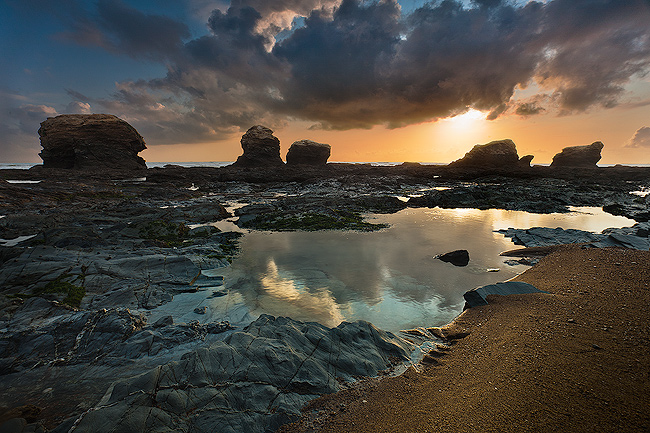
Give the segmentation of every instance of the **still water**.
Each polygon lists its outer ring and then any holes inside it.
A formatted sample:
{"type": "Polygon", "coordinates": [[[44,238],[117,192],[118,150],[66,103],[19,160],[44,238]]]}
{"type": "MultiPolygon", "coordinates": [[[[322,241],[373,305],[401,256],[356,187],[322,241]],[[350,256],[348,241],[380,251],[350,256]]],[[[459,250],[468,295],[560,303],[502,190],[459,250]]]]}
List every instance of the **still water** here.
{"type": "Polygon", "coordinates": [[[393,215],[370,215],[371,221],[391,224],[389,228],[372,233],[345,231],[300,232],[249,232],[241,240],[241,251],[230,267],[219,271],[225,278],[225,289],[230,295],[207,302],[208,308],[219,308],[227,320],[229,313],[222,308],[227,301],[240,318],[243,310],[252,317],[265,313],[336,326],[342,321],[366,320],[383,329],[394,331],[419,326],[435,326],[448,323],[463,310],[463,292],[476,287],[509,279],[528,268],[522,265],[508,266],[499,253],[517,247],[494,230],[509,228],[529,228],[535,226],[573,228],[599,232],[608,227],[621,227],[633,225],[634,221],[604,213],[598,208],[576,208],[569,214],[532,214],[524,212],[496,210],[420,208],[404,210],[393,215]],[[465,267],[457,267],[433,258],[438,254],[464,248],[470,253],[470,264],[465,267]]]}

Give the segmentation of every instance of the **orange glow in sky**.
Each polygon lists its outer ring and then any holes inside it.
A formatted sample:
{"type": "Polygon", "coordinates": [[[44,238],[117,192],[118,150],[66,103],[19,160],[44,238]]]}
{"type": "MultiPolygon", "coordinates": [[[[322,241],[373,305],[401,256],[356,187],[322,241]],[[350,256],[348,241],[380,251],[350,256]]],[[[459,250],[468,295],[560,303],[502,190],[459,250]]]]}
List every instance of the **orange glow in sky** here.
{"type": "MultiPolygon", "coordinates": [[[[549,164],[553,156],[566,146],[585,145],[601,140],[605,145],[600,164],[650,164],[650,152],[645,148],[632,148],[627,146],[635,131],[650,122],[650,104],[625,104],[618,107],[571,115],[543,114],[527,117],[508,115],[492,121],[486,119],[487,114],[473,109],[454,117],[393,129],[378,126],[369,130],[361,129],[342,131],[309,130],[310,122],[292,121],[285,127],[274,130],[281,143],[281,155],[283,159],[289,147],[295,140],[307,139],[332,145],[331,162],[369,162],[382,161],[401,162],[406,161],[447,163],[460,158],[476,144],[482,144],[494,140],[509,138],[515,142],[520,156],[531,154],[535,156],[533,164],[549,164]]],[[[171,145],[157,145],[148,141],[148,149],[140,154],[148,161],[234,161],[242,152],[239,141],[240,135],[229,140],[214,142],[171,145]]]]}

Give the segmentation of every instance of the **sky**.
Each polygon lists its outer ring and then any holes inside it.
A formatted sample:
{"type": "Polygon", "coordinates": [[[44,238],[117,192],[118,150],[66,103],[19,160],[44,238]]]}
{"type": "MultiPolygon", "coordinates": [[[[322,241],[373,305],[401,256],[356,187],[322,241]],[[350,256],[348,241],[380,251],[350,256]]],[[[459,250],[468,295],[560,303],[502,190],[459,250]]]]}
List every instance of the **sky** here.
{"type": "Polygon", "coordinates": [[[58,114],[111,113],[132,124],[144,138],[148,148],[140,154],[148,161],[232,161],[242,152],[239,140],[248,127],[259,124],[272,128],[281,142],[282,157],[295,140],[308,139],[332,145],[331,161],[397,161],[448,162],[460,158],[476,144],[507,138],[514,140],[520,155],[535,154],[534,163],[548,163],[563,147],[604,142],[602,163],[650,164],[650,0],[436,0],[56,0],[2,0],[0,10],[0,162],[40,163],[39,123],[58,114]]]}

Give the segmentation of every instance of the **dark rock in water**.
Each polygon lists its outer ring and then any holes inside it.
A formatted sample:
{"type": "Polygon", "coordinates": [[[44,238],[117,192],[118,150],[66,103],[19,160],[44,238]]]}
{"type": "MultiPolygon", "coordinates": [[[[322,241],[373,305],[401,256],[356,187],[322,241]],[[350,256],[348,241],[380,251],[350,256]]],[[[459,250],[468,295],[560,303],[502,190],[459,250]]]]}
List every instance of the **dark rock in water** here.
{"type": "Polygon", "coordinates": [[[469,261],[469,254],[467,250],[457,250],[450,252],[435,257],[445,262],[447,262],[460,267],[468,265],[469,261]]]}
{"type": "Polygon", "coordinates": [[[464,157],[449,164],[449,167],[489,169],[496,168],[507,168],[516,166],[519,161],[515,143],[509,139],[494,141],[480,145],[475,145],[464,157]]]}
{"type": "Polygon", "coordinates": [[[603,142],[597,141],[590,145],[566,147],[559,153],[554,156],[550,167],[596,167],[597,162],[601,159],[601,152],[604,146],[603,142]]]}
{"type": "Polygon", "coordinates": [[[280,143],[278,138],[273,135],[273,131],[265,126],[257,125],[250,128],[241,138],[241,144],[244,152],[233,165],[240,167],[252,167],[279,166],[284,164],[280,156],[280,143]]]}
{"type": "Polygon", "coordinates": [[[309,140],[301,140],[293,143],[289,149],[286,158],[287,165],[303,165],[322,166],[326,164],[331,152],[331,146],[328,144],[319,143],[309,140]]]}
{"type": "Polygon", "coordinates": [[[140,151],[146,149],[145,142],[138,132],[129,124],[113,115],[103,114],[93,114],[87,115],[78,114],[74,115],[61,115],[45,120],[38,131],[43,149],[40,154],[45,168],[82,169],[96,169],[100,168],[133,170],[138,169],[146,169],[145,161],[137,155],[140,151]]]}
{"type": "Polygon", "coordinates": [[[466,292],[463,296],[469,308],[488,304],[486,297],[489,295],[508,295],[517,294],[540,293],[547,293],[549,292],[542,291],[530,284],[522,282],[516,282],[511,281],[507,282],[501,282],[473,289],[466,292]]]}

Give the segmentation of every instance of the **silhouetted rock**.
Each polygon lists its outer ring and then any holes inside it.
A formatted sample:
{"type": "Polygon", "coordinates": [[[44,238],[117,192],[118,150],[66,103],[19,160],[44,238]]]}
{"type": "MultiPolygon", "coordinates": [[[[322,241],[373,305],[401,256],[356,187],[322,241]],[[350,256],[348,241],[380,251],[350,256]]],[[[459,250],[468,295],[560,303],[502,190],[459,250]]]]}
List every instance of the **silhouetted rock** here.
{"type": "Polygon", "coordinates": [[[309,140],[301,140],[293,143],[289,149],[286,158],[287,165],[306,165],[321,166],[326,164],[331,152],[331,146],[328,144],[319,143],[309,140]]]}
{"type": "Polygon", "coordinates": [[[460,267],[468,265],[469,261],[469,254],[467,250],[457,250],[450,252],[435,257],[445,262],[447,262],[460,267]]]}
{"type": "Polygon", "coordinates": [[[518,162],[518,166],[520,167],[529,168],[534,157],[534,155],[526,155],[522,157],[521,157],[518,162]]]}
{"type": "Polygon", "coordinates": [[[137,155],[140,151],[146,149],[145,142],[138,132],[129,124],[113,115],[105,114],[75,114],[73,115],[62,115],[50,118],[41,123],[39,134],[43,150],[40,154],[45,168],[84,169],[108,168],[113,169],[146,169],[145,160],[137,155]]]}
{"type": "Polygon", "coordinates": [[[601,152],[604,146],[603,142],[597,141],[590,145],[582,146],[575,146],[563,148],[561,152],[555,155],[551,164],[551,167],[596,167],[597,162],[601,159],[601,152]]]}
{"type": "Polygon", "coordinates": [[[511,139],[494,141],[480,145],[475,145],[464,157],[449,164],[450,167],[487,169],[512,167],[516,166],[519,160],[515,144],[511,139]]]}
{"type": "Polygon", "coordinates": [[[280,143],[278,138],[273,135],[273,131],[265,126],[257,125],[250,128],[241,138],[241,144],[244,152],[233,165],[241,167],[253,167],[276,166],[284,164],[280,156],[280,143]]]}

